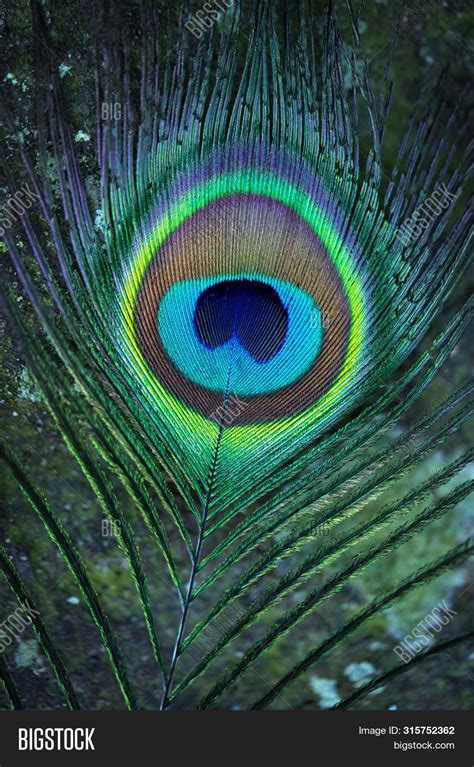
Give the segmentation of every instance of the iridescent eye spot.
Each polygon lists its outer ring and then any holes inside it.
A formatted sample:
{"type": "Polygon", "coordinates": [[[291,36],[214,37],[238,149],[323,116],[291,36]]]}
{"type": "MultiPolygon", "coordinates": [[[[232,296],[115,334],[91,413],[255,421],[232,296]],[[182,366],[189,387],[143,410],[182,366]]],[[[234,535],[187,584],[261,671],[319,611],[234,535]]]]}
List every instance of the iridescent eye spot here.
{"type": "Polygon", "coordinates": [[[341,397],[361,351],[364,336],[361,281],[353,268],[351,252],[345,249],[324,212],[301,191],[283,181],[274,187],[275,198],[263,191],[265,184],[269,192],[274,179],[244,174],[213,180],[191,197],[182,196],[178,207],[150,224],[150,233],[137,251],[124,300],[125,317],[124,334],[130,341],[134,356],[153,387],[161,387],[169,405],[173,397],[180,412],[183,407],[212,420],[226,390],[244,396],[247,404],[232,424],[255,424],[287,418],[341,397]],[[242,192],[225,194],[224,185],[232,182],[242,192]],[[255,184],[260,192],[243,191],[255,184]]]}
{"type": "Polygon", "coordinates": [[[229,389],[242,396],[256,396],[280,389],[294,382],[311,366],[319,352],[322,342],[322,324],[313,320],[318,311],[309,295],[289,283],[253,275],[239,275],[231,281],[227,275],[218,277],[184,281],[172,285],[160,302],[157,323],[159,343],[174,367],[174,374],[167,378],[167,385],[182,396],[186,396],[186,381],[179,378],[178,372],[190,381],[212,391],[224,392],[229,389]]]}
{"type": "Polygon", "coordinates": [[[220,282],[207,288],[199,296],[194,315],[194,326],[197,337],[208,348],[213,349],[235,339],[257,362],[267,362],[276,355],[283,345],[288,329],[288,313],[274,288],[263,282],[255,280],[229,280],[220,282]]]}

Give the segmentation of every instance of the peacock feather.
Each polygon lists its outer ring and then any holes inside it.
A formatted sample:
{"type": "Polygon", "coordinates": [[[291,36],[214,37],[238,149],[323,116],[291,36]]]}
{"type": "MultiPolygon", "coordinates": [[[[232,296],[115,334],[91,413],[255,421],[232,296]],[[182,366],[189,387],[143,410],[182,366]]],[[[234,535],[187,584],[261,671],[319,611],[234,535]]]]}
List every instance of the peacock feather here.
{"type": "MultiPolygon", "coordinates": [[[[463,381],[425,411],[417,405],[458,346],[471,314],[469,302],[452,307],[467,266],[471,227],[467,187],[472,149],[466,136],[467,92],[448,105],[437,97],[447,79],[427,84],[411,114],[393,168],[383,163],[384,136],[392,98],[390,68],[401,18],[395,20],[384,74],[375,87],[361,49],[360,9],[332,3],[317,19],[304,1],[223,3],[210,29],[195,35],[192,7],[163,13],[157,3],[102,4],[92,27],[87,22],[74,88],[58,69],[58,19],[47,3],[32,2],[32,95],[11,109],[12,92],[6,93],[2,155],[6,187],[15,195],[26,187],[34,203],[2,234],[23,302],[6,286],[3,302],[14,336],[54,424],[83,473],[101,516],[111,523],[135,588],[154,661],[153,690],[134,684],[125,638],[120,638],[65,512],[46,497],[16,450],[2,447],[2,458],[67,565],[96,626],[127,707],[226,707],[224,696],[263,655],[292,635],[304,620],[377,561],[385,558],[462,503],[473,487],[463,472],[472,457],[469,449],[407,487],[403,483],[419,464],[463,427],[471,413],[471,384],[463,381]],[[90,133],[78,131],[74,102],[85,104],[90,133]],[[436,219],[427,227],[419,211],[429,198],[436,201],[436,219]],[[156,604],[156,581],[164,582],[175,603],[156,604]]],[[[427,562],[408,561],[403,579],[395,579],[316,644],[302,645],[305,654],[260,685],[258,700],[245,700],[250,708],[279,703],[286,687],[375,616],[468,558],[473,546],[464,541],[427,562]]],[[[84,706],[61,650],[61,633],[45,623],[40,606],[31,623],[69,707],[84,706]]],[[[20,606],[36,604],[34,583],[2,547],[1,569],[20,606]]],[[[23,705],[13,674],[2,658],[0,671],[12,707],[23,705]]],[[[382,681],[405,670],[402,663],[383,672],[382,681]]],[[[473,633],[448,639],[453,646],[473,633]]]]}

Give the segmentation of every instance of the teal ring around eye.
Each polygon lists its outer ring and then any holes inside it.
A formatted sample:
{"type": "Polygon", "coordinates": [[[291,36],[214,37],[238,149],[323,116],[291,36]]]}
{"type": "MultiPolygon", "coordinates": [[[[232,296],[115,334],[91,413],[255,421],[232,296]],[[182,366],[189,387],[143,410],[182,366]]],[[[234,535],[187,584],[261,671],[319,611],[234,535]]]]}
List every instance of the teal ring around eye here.
{"type": "Polygon", "coordinates": [[[222,275],[182,281],[171,285],[159,304],[157,320],[158,334],[164,349],[176,368],[193,383],[214,391],[223,391],[227,388],[236,394],[242,396],[262,395],[282,388],[292,383],[305,373],[317,356],[322,345],[323,333],[320,312],[313,300],[307,293],[288,282],[256,274],[222,275]],[[242,279],[262,281],[275,289],[288,313],[288,327],[286,337],[281,348],[275,356],[266,362],[257,362],[234,338],[214,349],[204,346],[197,337],[193,321],[196,304],[201,293],[209,286],[228,279],[242,279]]]}

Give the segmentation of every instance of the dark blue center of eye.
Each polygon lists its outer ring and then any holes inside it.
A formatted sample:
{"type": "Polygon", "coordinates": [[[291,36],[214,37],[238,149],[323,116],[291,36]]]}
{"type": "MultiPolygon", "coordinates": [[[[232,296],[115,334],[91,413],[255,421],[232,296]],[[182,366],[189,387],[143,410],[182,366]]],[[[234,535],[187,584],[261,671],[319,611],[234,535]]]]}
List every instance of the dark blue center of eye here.
{"type": "Polygon", "coordinates": [[[277,354],[285,340],[288,324],[288,314],[277,292],[269,285],[256,280],[239,279],[219,282],[209,287],[201,293],[198,299],[194,315],[194,323],[196,334],[202,344],[213,350],[232,339],[236,338],[244,349],[258,362],[267,362],[277,354]]]}

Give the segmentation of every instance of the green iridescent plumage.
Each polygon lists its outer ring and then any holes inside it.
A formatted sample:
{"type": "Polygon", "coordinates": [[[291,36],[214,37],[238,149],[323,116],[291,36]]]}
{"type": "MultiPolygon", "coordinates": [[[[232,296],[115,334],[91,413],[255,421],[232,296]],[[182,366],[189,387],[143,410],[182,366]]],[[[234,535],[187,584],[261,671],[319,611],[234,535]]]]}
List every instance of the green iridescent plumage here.
{"type": "MultiPolygon", "coordinates": [[[[238,5],[232,5],[208,35],[198,42],[186,32],[185,15],[177,21],[180,43],[176,56],[164,57],[154,25],[121,47],[120,12],[102,9],[97,39],[96,86],[99,104],[120,105],[116,119],[98,122],[95,147],[93,189],[87,187],[67,114],[67,97],[47,51],[54,47],[41,3],[34,4],[33,29],[45,46],[35,60],[39,104],[37,138],[34,147],[17,146],[24,174],[38,199],[38,212],[22,217],[23,236],[34,258],[25,258],[17,238],[7,231],[4,238],[15,270],[45,334],[35,338],[7,291],[7,311],[55,422],[110,521],[119,525],[119,541],[134,579],[163,686],[162,707],[170,705],[240,633],[300,583],[354,545],[361,545],[458,474],[470,460],[470,453],[358,526],[308,553],[274,585],[263,591],[188,674],[175,684],[181,656],[225,609],[280,563],[313,542],[316,523],[336,528],[462,425],[470,413],[468,386],[417,420],[412,430],[422,437],[414,444],[407,435],[395,441],[392,451],[380,456],[376,441],[416,402],[460,339],[470,308],[464,305],[421,354],[420,346],[465,271],[470,233],[469,210],[460,208],[464,182],[447,145],[464,141],[465,109],[461,99],[441,131],[447,108],[425,115],[415,110],[388,181],[382,163],[382,143],[391,90],[387,74],[377,99],[359,51],[358,20],[348,2],[353,51],[341,39],[332,2],[326,13],[322,63],[317,65],[310,13],[304,2],[284,6],[263,0],[253,5],[251,38],[243,54],[245,23],[238,5]],[[133,530],[110,483],[105,466],[113,473],[145,521],[182,610],[168,662],[154,619],[149,587],[133,530]],[[433,226],[407,235],[404,226],[430,194],[441,186],[447,194],[433,226]],[[197,598],[221,580],[226,588],[185,633],[197,598]],[[370,126],[372,148],[363,162],[359,136],[359,119],[370,126]],[[42,170],[54,167],[54,184],[42,170]],[[354,86],[345,86],[344,69],[354,86]]],[[[9,451],[3,457],[69,565],[101,634],[128,706],[137,706],[120,649],[74,545],[9,451]]],[[[466,483],[391,533],[328,583],[328,596],[375,559],[390,552],[465,497],[471,485],[466,483]]],[[[258,656],[327,596],[318,585],[302,604],[284,614],[200,703],[208,707],[258,656]]],[[[387,597],[387,603],[463,558],[470,549],[464,546],[412,577],[387,597]]],[[[6,157],[5,170],[13,190],[21,181],[11,177],[6,157]]],[[[4,125],[11,131],[14,122],[7,111],[4,125]]],[[[155,18],[153,4],[140,6],[155,18]]]]}

